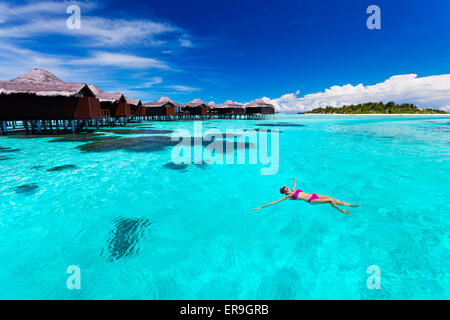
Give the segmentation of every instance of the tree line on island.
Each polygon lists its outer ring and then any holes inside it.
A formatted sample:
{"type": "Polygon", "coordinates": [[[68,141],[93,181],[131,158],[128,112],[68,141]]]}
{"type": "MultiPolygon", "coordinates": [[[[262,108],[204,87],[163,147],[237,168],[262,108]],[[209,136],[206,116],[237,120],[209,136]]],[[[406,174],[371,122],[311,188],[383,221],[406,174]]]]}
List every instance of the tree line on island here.
{"type": "Polygon", "coordinates": [[[423,109],[416,106],[412,104],[397,104],[393,102],[389,102],[385,104],[382,102],[374,103],[373,101],[368,103],[361,104],[355,105],[347,105],[340,107],[332,107],[330,106],[317,108],[305,113],[322,114],[447,114],[446,111],[429,108],[423,109]]]}

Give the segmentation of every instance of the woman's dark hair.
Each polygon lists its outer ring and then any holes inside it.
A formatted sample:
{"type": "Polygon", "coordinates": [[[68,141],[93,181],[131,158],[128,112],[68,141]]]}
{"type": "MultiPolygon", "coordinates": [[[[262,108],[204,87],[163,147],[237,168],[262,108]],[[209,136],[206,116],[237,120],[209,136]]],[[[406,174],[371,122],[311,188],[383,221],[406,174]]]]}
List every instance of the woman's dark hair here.
{"type": "Polygon", "coordinates": [[[288,187],[284,186],[280,188],[280,193],[283,194],[284,194],[283,190],[288,187]]]}

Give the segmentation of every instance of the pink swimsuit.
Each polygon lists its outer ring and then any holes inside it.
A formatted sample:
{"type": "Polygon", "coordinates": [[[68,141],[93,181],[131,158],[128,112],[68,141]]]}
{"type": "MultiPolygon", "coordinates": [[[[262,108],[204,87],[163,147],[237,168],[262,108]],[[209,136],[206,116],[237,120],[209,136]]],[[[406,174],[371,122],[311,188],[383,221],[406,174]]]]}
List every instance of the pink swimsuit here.
{"type": "Polygon", "coordinates": [[[299,192],[300,193],[303,191],[299,189],[298,190],[297,189],[293,195],[292,194],[292,199],[294,200],[298,199],[299,192]]]}
{"type": "MultiPolygon", "coordinates": [[[[293,200],[297,200],[299,195],[299,193],[303,192],[303,191],[299,189],[297,190],[296,190],[294,194],[293,193],[292,198],[293,200]]],[[[314,200],[315,200],[320,198],[316,195],[318,194],[312,194],[312,195],[309,200],[306,201],[310,203],[314,200]]]]}

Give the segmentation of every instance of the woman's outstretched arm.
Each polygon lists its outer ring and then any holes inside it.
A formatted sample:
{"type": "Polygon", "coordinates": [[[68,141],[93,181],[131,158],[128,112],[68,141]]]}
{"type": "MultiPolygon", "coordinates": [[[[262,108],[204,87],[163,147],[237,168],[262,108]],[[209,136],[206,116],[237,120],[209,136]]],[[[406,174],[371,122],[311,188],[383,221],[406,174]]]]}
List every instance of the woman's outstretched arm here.
{"type": "Polygon", "coordinates": [[[251,210],[252,211],[258,210],[268,206],[273,205],[284,200],[288,198],[288,196],[286,196],[280,199],[269,203],[259,207],[251,210]]]}
{"type": "Polygon", "coordinates": [[[294,183],[292,188],[292,192],[295,192],[296,190],[296,178],[294,178],[294,183]]]}

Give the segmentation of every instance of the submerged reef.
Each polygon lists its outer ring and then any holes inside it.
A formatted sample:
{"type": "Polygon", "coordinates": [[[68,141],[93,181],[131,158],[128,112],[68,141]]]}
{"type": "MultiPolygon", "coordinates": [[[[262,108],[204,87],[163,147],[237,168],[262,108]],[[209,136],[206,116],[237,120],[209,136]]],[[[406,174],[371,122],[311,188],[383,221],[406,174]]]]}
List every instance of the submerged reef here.
{"type": "Polygon", "coordinates": [[[139,251],[138,243],[143,236],[146,229],[151,223],[147,218],[132,218],[118,217],[113,222],[113,227],[111,231],[111,236],[108,242],[107,250],[102,250],[101,255],[107,255],[107,262],[112,262],[121,258],[138,255],[139,251]]]}
{"type": "MultiPolygon", "coordinates": [[[[123,150],[131,152],[154,152],[161,151],[168,147],[173,147],[177,145],[180,145],[188,147],[194,145],[194,138],[185,138],[179,141],[172,141],[170,136],[150,136],[144,137],[125,138],[92,142],[76,147],[83,152],[108,152],[118,150],[123,150]]],[[[234,142],[234,150],[238,150],[255,148],[254,144],[247,142],[234,142]]],[[[230,152],[226,147],[227,143],[224,139],[222,142],[222,152],[230,152]]],[[[202,141],[202,145],[205,147],[209,145],[211,141],[202,141]]],[[[220,153],[220,150],[216,151],[220,153]]]]}
{"type": "Polygon", "coordinates": [[[39,188],[38,184],[34,183],[32,183],[23,185],[13,188],[13,190],[18,194],[22,194],[27,195],[34,194],[38,192],[39,188]]]}
{"type": "Polygon", "coordinates": [[[179,171],[183,171],[183,172],[187,170],[188,169],[188,165],[183,163],[181,164],[176,164],[172,162],[166,163],[163,167],[167,169],[179,171]]]}
{"type": "Polygon", "coordinates": [[[57,166],[47,170],[49,172],[54,172],[67,170],[74,169],[77,167],[74,165],[68,164],[70,165],[65,165],[57,166]]]}
{"type": "Polygon", "coordinates": [[[10,153],[22,151],[19,149],[14,149],[10,148],[0,147],[0,153],[10,153]]]}

